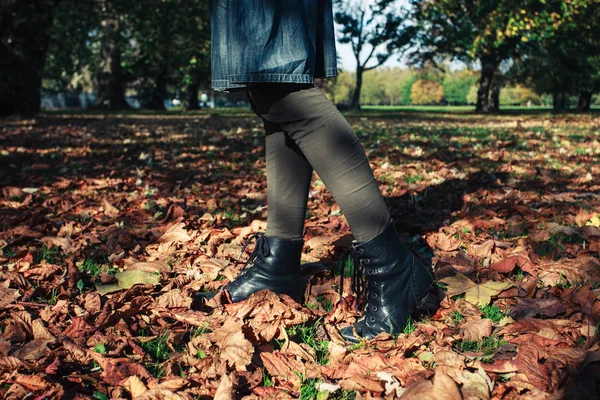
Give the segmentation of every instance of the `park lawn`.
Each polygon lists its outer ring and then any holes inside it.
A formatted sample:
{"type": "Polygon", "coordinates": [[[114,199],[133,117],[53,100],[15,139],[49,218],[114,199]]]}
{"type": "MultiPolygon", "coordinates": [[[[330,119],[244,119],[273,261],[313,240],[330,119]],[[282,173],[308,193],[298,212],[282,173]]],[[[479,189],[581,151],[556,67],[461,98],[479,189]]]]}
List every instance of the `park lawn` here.
{"type": "MultiPolygon", "coordinates": [[[[24,390],[51,397],[74,392],[99,399],[132,396],[152,388],[157,398],[171,392],[186,398],[212,398],[234,387],[239,396],[348,399],[366,395],[394,397],[441,391],[451,398],[543,397],[547,393],[566,398],[593,392],[598,376],[600,301],[600,118],[597,113],[552,115],[549,110],[511,111],[485,117],[461,108],[366,109],[345,113],[361,140],[391,213],[408,247],[431,266],[446,297],[436,315],[412,321],[402,334],[348,347],[338,339],[337,329],[356,319],[353,293],[345,291],[341,306],[337,292],[340,277],[328,271],[311,276],[304,306],[268,293],[256,294],[242,304],[227,305],[224,299],[205,305],[194,304],[192,294],[199,290],[216,290],[237,275],[252,248],[237,261],[244,239],[266,226],[264,135],[260,121],[247,108],[181,113],[123,113],[115,114],[47,112],[32,120],[5,119],[0,125],[0,271],[3,283],[0,296],[1,392],[24,390]]],[[[352,238],[342,212],[315,173],[308,204],[303,261],[334,266],[352,238]]]]}

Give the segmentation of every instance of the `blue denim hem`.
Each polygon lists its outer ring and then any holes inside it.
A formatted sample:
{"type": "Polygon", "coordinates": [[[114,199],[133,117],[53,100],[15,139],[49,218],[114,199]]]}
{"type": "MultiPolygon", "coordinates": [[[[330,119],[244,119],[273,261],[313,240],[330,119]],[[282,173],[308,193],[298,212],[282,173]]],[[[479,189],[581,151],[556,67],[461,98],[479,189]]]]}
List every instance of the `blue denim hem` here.
{"type": "MultiPolygon", "coordinates": [[[[228,80],[212,80],[212,86],[214,91],[227,91],[231,89],[242,89],[247,87],[246,83],[264,82],[287,83],[314,83],[314,77],[309,74],[242,74],[238,75],[230,75],[228,80]]],[[[333,77],[337,75],[337,68],[327,68],[324,72],[324,77],[333,77]]]]}

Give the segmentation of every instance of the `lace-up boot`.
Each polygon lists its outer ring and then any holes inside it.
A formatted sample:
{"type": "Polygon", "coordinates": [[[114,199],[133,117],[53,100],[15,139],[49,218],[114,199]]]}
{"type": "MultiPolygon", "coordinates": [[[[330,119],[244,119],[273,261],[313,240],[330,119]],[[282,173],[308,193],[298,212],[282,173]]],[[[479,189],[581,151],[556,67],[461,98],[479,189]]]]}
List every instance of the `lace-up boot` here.
{"type": "MultiPolygon", "coordinates": [[[[345,340],[352,343],[358,343],[361,338],[369,340],[382,332],[393,334],[402,333],[410,316],[417,314],[433,314],[439,307],[439,294],[437,286],[427,268],[404,245],[393,223],[391,223],[384,231],[374,238],[362,243],[353,241],[350,247],[340,258],[340,267],[343,275],[343,265],[349,255],[353,259],[354,269],[352,288],[357,297],[357,308],[359,300],[365,299],[363,316],[352,325],[341,329],[340,333],[345,340]]],[[[343,292],[343,278],[340,287],[340,292],[343,292]]]]}
{"type": "Polygon", "coordinates": [[[301,304],[303,295],[300,267],[300,260],[304,241],[300,239],[289,239],[270,236],[268,237],[262,232],[256,232],[245,241],[239,259],[252,239],[257,238],[255,247],[249,258],[243,267],[241,273],[231,282],[222,289],[228,291],[233,302],[237,302],[247,299],[251,294],[264,289],[280,294],[286,294],[301,304]]]}

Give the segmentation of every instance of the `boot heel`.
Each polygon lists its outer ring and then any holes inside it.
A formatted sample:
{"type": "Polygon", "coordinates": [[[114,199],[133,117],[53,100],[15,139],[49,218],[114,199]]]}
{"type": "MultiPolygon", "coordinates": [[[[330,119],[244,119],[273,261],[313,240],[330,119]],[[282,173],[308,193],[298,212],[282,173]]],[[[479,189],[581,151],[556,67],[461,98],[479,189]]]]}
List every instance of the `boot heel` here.
{"type": "Polygon", "coordinates": [[[421,316],[432,315],[436,313],[440,306],[441,301],[443,297],[443,293],[440,293],[440,289],[435,282],[427,294],[419,303],[416,307],[413,315],[417,316],[421,316]]]}

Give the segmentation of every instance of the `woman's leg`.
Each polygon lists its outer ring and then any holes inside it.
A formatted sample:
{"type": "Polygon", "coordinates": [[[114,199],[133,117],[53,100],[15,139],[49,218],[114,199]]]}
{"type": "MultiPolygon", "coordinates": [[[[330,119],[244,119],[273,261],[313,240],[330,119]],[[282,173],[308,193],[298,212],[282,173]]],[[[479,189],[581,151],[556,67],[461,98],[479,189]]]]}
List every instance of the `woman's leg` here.
{"type": "MultiPolygon", "coordinates": [[[[313,85],[263,84],[250,89],[250,94],[259,115],[268,123],[275,124],[292,139],[320,177],[342,209],[355,238],[359,241],[367,241],[381,233],[392,221],[386,204],[382,196],[363,148],[353,129],[343,116],[318,88],[313,85]]],[[[273,198],[285,199],[284,203],[292,201],[290,197],[306,192],[305,182],[293,181],[277,177],[273,198]],[[290,195],[283,195],[280,188],[285,180],[290,195]],[[303,187],[292,193],[294,183],[303,187]]],[[[296,174],[306,177],[308,167],[303,172],[297,167],[290,164],[286,168],[286,175],[296,174]]],[[[271,192],[269,192],[269,216],[271,212],[271,192]]],[[[281,209],[279,200],[276,200],[275,210],[281,209]]]]}
{"type": "Polygon", "coordinates": [[[312,167],[300,149],[289,136],[283,132],[279,131],[266,135],[266,157],[268,210],[266,235],[292,239],[299,239],[303,238],[303,233],[308,197],[313,171],[312,167]]]}
{"type": "MultiPolygon", "coordinates": [[[[313,172],[312,167],[301,150],[288,134],[283,132],[279,125],[263,119],[266,136],[266,164],[268,209],[266,235],[290,239],[302,239],[309,191],[313,172]]],[[[256,113],[259,114],[252,99],[249,95],[249,102],[256,113]]]]}

